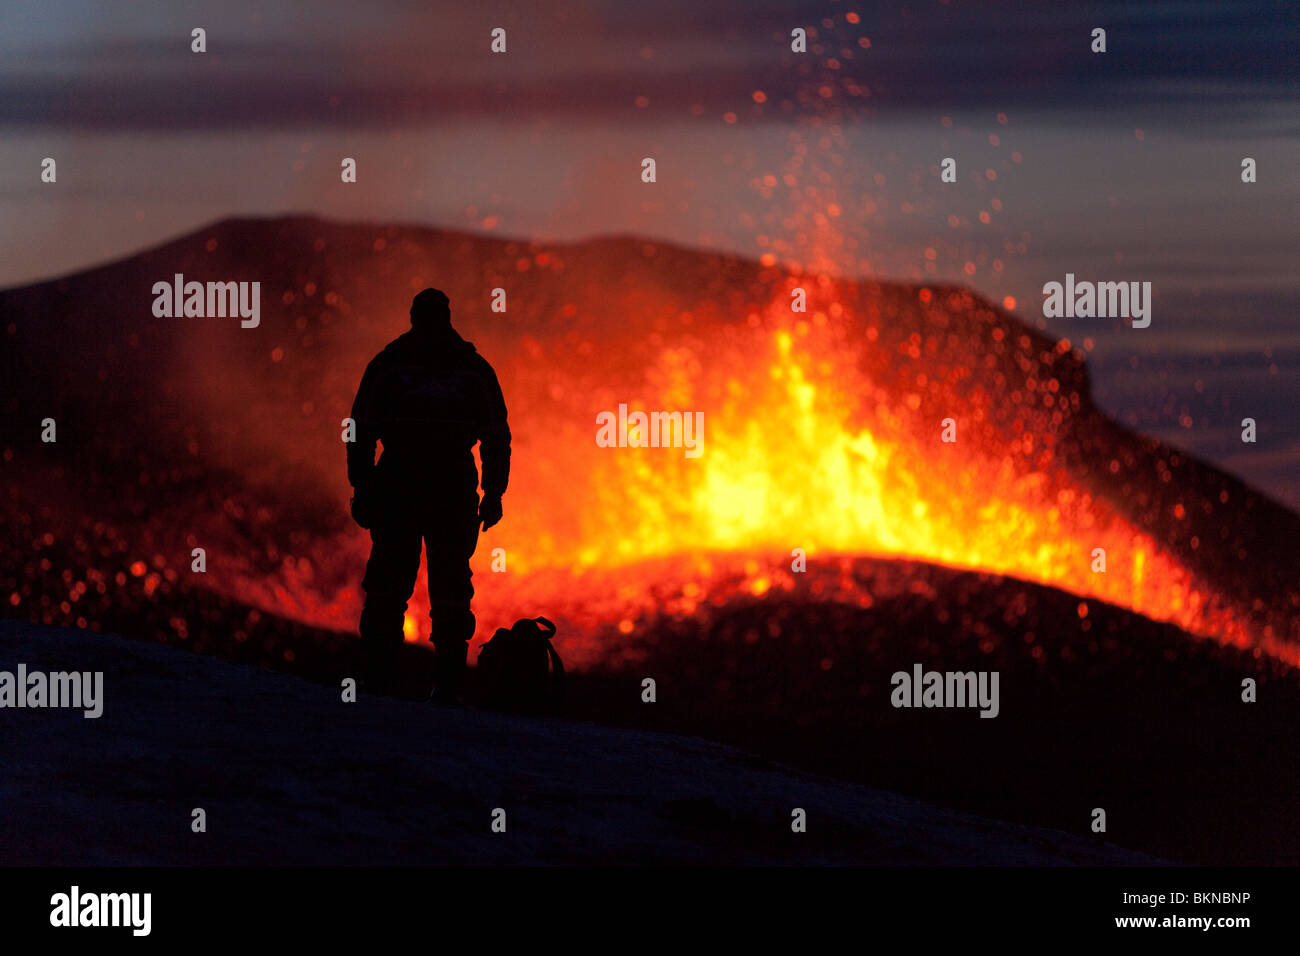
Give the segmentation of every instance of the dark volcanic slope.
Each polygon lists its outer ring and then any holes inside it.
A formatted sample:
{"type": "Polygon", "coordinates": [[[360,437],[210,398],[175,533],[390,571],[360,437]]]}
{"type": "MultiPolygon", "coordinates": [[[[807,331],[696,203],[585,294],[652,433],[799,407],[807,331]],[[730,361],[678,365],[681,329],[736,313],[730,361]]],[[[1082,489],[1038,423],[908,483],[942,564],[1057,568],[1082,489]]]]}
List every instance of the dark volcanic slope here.
{"type": "MultiPolygon", "coordinates": [[[[1092,600],[1080,618],[1078,596],[1024,582],[911,562],[847,558],[764,593],[705,603],[689,614],[671,610],[681,594],[661,593],[664,612],[641,621],[631,637],[611,623],[590,636],[567,625],[571,610],[543,607],[562,624],[558,645],[571,663],[587,642],[595,646],[592,672],[571,674],[567,711],[576,718],[720,740],[784,763],[989,817],[1080,833],[1093,806],[1107,808],[1111,842],[1170,860],[1220,864],[1279,864],[1300,862],[1300,728],[1300,690],[1292,668],[1092,600]],[[980,720],[973,711],[896,710],[889,706],[890,675],[917,662],[936,669],[999,670],[1001,714],[996,720],[980,720]],[[1248,676],[1259,682],[1258,703],[1241,702],[1241,681],[1248,676]],[[656,705],[641,702],[641,681],[649,676],[659,683],[656,705]]],[[[250,609],[198,592],[168,608],[142,600],[140,580],[130,579],[130,595],[116,594],[99,611],[105,628],[166,633],[168,614],[185,613],[189,631],[177,644],[304,675],[332,687],[355,670],[356,639],[266,614],[256,615],[243,640],[231,641],[224,622],[248,618],[250,609]]],[[[431,657],[413,645],[403,668],[415,693],[431,686],[431,657]]],[[[613,572],[578,581],[571,600],[609,592],[613,572]]]]}
{"type": "Polygon", "coordinates": [[[1092,807],[1107,809],[1109,841],[1178,862],[1223,865],[1300,865],[1300,685],[1292,668],[1111,606],[1022,581],[907,562],[844,559],[827,575],[680,616],[666,614],[645,624],[618,649],[625,661],[611,670],[578,678],[570,706],[574,715],[721,740],[784,762],[984,815],[1075,832],[1086,828],[1092,807]],[[890,703],[891,675],[916,663],[939,670],[994,670],[1000,674],[1000,715],[981,720],[974,710],[895,709],[890,703]],[[640,685],[646,676],[657,679],[658,698],[653,707],[640,702],[640,685]],[[1242,702],[1242,681],[1257,681],[1258,701],[1242,702]]]}
{"type": "MultiPolygon", "coordinates": [[[[623,238],[555,246],[404,227],[338,224],[289,218],[225,221],[152,250],[78,275],[0,294],[0,441],[6,509],[22,552],[39,552],[48,531],[61,549],[139,554],[163,573],[158,590],[183,589],[190,546],[201,541],[216,555],[207,583],[305,621],[342,630],[355,619],[355,578],[363,540],[347,523],[339,428],[366,360],[401,328],[412,292],[434,283],[450,293],[458,325],[496,365],[511,404],[518,462],[502,542],[524,564],[569,563],[586,547],[606,563],[617,558],[623,533],[653,538],[666,528],[704,547],[716,522],[697,512],[640,515],[646,489],[683,490],[683,459],[655,458],[664,473],[631,484],[593,444],[593,412],[629,399],[680,400],[725,423],[737,372],[747,355],[760,379],[775,330],[790,323],[788,288],[797,282],[809,288],[808,348],[843,365],[826,373],[860,403],[843,424],[919,448],[920,480],[932,514],[955,499],[956,523],[930,529],[932,539],[958,541],[994,520],[1003,532],[979,550],[991,558],[1022,548],[1019,566],[1087,581],[1091,537],[1079,515],[1116,515],[1157,542],[1163,565],[1147,554],[1149,589],[1165,588],[1170,567],[1188,575],[1176,606],[1158,595],[1147,612],[1208,633],[1222,632],[1218,623],[1197,627],[1196,600],[1230,621],[1240,640],[1294,659],[1300,627],[1300,519],[1227,475],[1120,427],[1092,409],[1081,357],[964,290],[796,276],[746,260],[623,238]],[[234,319],[155,319],[152,284],[180,272],[188,279],[261,281],[261,327],[244,331],[234,319]],[[944,488],[951,460],[935,458],[937,422],[950,415],[961,425],[963,461],[1003,489],[1038,489],[1031,510],[1017,517],[1000,497],[995,518],[979,513],[981,487],[944,488]],[[1044,514],[1059,503],[1074,527],[1062,569],[1034,563],[1037,550],[1061,546],[1044,514]],[[59,422],[59,445],[42,445],[39,422],[48,415],[59,422]],[[492,288],[508,290],[508,313],[489,311],[492,288]],[[1028,517],[1043,526],[1021,544],[1014,537],[1028,517]],[[254,595],[237,581],[265,584],[254,595]]],[[[0,586],[22,616],[73,624],[79,615],[58,610],[66,595],[40,594],[11,559],[0,565],[0,586]]],[[[1139,561],[1127,540],[1111,541],[1112,578],[1139,561]]],[[[768,543],[802,539],[797,523],[772,527],[768,543]]],[[[795,467],[772,494],[788,498],[805,483],[795,467]]]]}
{"type": "Polygon", "coordinates": [[[121,638],[6,623],[0,626],[0,668],[104,670],[106,707],[97,721],[64,711],[2,711],[0,761],[7,770],[0,788],[0,864],[87,865],[122,864],[625,864],[692,861],[697,864],[948,864],[1089,865],[1154,863],[1152,859],[1080,836],[1004,824],[934,808],[895,795],[817,778],[706,741],[573,723],[458,711],[370,697],[345,705],[337,689],[121,638]],[[794,806],[808,812],[808,833],[795,835],[789,828],[794,806]],[[189,824],[195,806],[207,811],[207,833],[193,834],[189,824]],[[506,810],[506,833],[489,829],[495,807],[506,810]]]}

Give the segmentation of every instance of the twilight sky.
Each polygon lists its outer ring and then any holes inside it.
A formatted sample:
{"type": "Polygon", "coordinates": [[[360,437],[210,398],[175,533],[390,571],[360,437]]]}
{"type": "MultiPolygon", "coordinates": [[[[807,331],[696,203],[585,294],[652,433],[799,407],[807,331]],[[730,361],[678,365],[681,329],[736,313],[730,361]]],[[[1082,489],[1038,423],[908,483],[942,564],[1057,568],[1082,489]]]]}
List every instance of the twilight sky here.
{"type": "Polygon", "coordinates": [[[514,236],[565,239],[624,232],[883,278],[964,282],[1055,334],[1094,341],[1089,357],[1099,402],[1120,419],[1232,470],[1295,508],[1300,504],[1300,289],[1295,270],[1300,202],[1300,12],[1285,2],[1020,3],[713,0],[446,3],[6,0],[0,12],[0,286],[19,285],[119,257],[227,216],[305,212],[343,220],[402,221],[514,236]],[[1151,328],[1139,331],[1099,319],[1041,320],[1041,286],[1070,272],[1087,279],[1152,281],[1156,294],[1151,328]],[[1246,414],[1260,419],[1260,444],[1241,444],[1239,422],[1246,414]],[[790,53],[789,31],[810,28],[809,53],[790,53]],[[357,157],[358,183],[339,183],[341,157],[357,157]],[[959,182],[940,184],[938,162],[955,156],[959,182]],[[639,183],[643,156],[657,158],[658,184],[639,183]],[[507,29],[507,54],[488,52],[490,29],[507,29]],[[43,156],[57,158],[58,183],[38,181],[43,156]],[[190,30],[206,28],[208,53],[190,53],[190,30]],[[1090,53],[1090,31],[1106,28],[1108,53],[1090,53]],[[1260,181],[1242,184],[1239,163],[1255,157],[1260,181]]]}

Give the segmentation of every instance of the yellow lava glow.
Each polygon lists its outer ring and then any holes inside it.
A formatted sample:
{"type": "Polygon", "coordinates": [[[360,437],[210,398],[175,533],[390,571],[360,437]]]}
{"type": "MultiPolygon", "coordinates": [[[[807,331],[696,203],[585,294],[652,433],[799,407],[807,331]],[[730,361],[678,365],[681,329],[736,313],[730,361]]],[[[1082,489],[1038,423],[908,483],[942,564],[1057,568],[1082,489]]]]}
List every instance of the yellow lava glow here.
{"type": "MultiPolygon", "coordinates": [[[[749,355],[748,369],[733,369],[713,395],[702,394],[698,383],[673,374],[674,362],[667,356],[663,393],[644,407],[670,409],[706,404],[703,455],[695,460],[665,448],[607,449],[593,461],[595,502],[582,514],[582,531],[574,547],[547,554],[548,564],[608,568],[671,555],[721,552],[788,555],[800,547],[810,556],[828,553],[916,558],[953,567],[1000,573],[1094,597],[1176,624],[1191,632],[1233,640],[1244,639],[1231,615],[1207,603],[1205,590],[1181,564],[1104,502],[1043,472],[1027,470],[1004,452],[941,442],[939,423],[934,423],[932,440],[914,439],[889,407],[862,408],[853,396],[872,394],[871,386],[817,351],[806,323],[770,334],[767,355],[749,355]],[[1096,548],[1106,550],[1106,571],[1093,570],[1096,548]]],[[[752,593],[762,594],[769,585],[756,580],[752,593]]]]}

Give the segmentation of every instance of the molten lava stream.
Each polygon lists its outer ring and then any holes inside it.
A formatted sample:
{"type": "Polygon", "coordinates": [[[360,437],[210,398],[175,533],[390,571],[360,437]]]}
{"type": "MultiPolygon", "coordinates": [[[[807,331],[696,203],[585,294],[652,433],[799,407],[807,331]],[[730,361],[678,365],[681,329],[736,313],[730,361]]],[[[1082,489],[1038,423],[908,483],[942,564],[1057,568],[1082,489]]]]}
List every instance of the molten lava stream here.
{"type": "MultiPolygon", "coordinates": [[[[545,563],[581,568],[627,566],[649,558],[714,553],[787,556],[797,547],[808,553],[914,558],[957,568],[993,572],[1053,586],[1129,608],[1197,634],[1244,644],[1248,635],[1225,604],[1154,540],[1078,484],[1068,471],[1027,471],[1022,459],[1004,449],[973,449],[968,443],[943,444],[935,421],[930,440],[918,438],[904,414],[881,404],[866,422],[851,395],[872,395],[873,387],[850,369],[794,348],[795,334],[783,329],[772,335],[769,363],[731,357],[728,377],[712,391],[668,374],[662,403],[650,408],[706,407],[705,454],[694,460],[667,449],[588,449],[589,479],[583,484],[596,498],[581,516],[580,544],[565,553],[556,548],[545,563]],[[1106,572],[1093,571],[1095,548],[1106,549],[1106,572]]],[[[542,540],[545,514],[562,503],[548,500],[524,519],[535,522],[524,534],[542,540]]]]}

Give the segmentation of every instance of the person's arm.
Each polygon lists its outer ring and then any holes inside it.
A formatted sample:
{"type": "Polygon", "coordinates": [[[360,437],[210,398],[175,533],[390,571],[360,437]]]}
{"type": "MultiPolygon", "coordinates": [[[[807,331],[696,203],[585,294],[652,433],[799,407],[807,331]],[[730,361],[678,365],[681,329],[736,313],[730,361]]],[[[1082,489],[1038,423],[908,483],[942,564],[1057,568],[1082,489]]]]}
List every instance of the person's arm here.
{"type": "Polygon", "coordinates": [[[501,516],[501,499],[508,484],[511,453],[511,436],[507,420],[507,412],[503,394],[494,370],[484,361],[487,385],[487,406],[485,419],[480,436],[480,459],[482,463],[482,476],[481,481],[484,499],[480,509],[480,513],[485,530],[499,521],[501,516]]]}
{"type": "Polygon", "coordinates": [[[352,406],[351,416],[355,424],[355,441],[346,443],[348,480],[353,489],[369,487],[375,468],[375,452],[378,439],[377,398],[379,373],[376,359],[371,362],[364,373],[352,406]]]}

